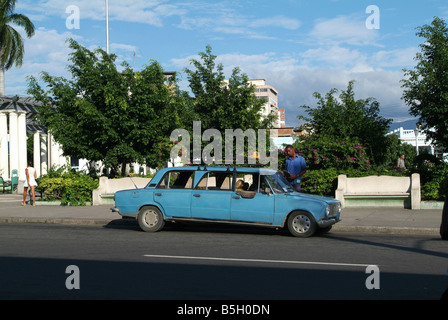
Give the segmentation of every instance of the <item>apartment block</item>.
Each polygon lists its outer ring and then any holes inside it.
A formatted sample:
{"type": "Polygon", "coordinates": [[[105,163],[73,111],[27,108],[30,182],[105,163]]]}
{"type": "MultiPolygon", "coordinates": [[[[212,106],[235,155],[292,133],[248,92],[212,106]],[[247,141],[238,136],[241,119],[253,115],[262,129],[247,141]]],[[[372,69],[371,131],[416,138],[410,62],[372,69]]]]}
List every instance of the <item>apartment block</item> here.
{"type": "Polygon", "coordinates": [[[277,114],[277,119],[275,123],[274,122],[274,127],[278,128],[285,127],[285,116],[284,109],[279,109],[278,102],[278,92],[273,86],[267,85],[265,79],[253,79],[248,82],[256,87],[255,93],[257,98],[266,100],[261,112],[263,116],[267,116],[272,113],[277,114]]]}

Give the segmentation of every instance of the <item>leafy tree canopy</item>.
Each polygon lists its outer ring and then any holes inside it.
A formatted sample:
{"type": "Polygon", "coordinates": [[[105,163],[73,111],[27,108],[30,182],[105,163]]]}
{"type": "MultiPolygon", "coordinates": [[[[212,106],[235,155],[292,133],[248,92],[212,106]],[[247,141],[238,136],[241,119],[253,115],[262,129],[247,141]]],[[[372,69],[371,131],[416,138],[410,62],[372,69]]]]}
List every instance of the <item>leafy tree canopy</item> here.
{"type": "Polygon", "coordinates": [[[307,116],[299,115],[298,118],[306,123],[306,127],[310,128],[313,134],[319,136],[325,136],[337,141],[346,141],[346,138],[362,145],[366,150],[366,155],[377,164],[384,163],[384,149],[386,145],[387,139],[385,135],[392,120],[386,119],[379,115],[379,104],[374,98],[360,99],[355,99],[355,94],[353,89],[354,83],[352,80],[348,85],[347,90],[343,91],[337,96],[338,89],[332,89],[324,96],[317,92],[313,94],[317,101],[317,106],[313,108],[305,105],[299,107],[305,110],[307,116]]]}
{"type": "Polygon", "coordinates": [[[200,60],[191,59],[191,64],[194,68],[185,70],[189,81],[189,85],[194,97],[192,101],[196,120],[200,120],[203,129],[213,128],[224,132],[225,129],[238,128],[245,130],[249,128],[255,129],[272,127],[272,123],[275,118],[274,114],[263,118],[260,112],[265,101],[255,96],[255,86],[251,85],[246,74],[242,73],[239,68],[234,68],[229,79],[225,79],[223,64],[216,64],[216,56],[212,54],[212,47],[208,45],[205,52],[199,52],[200,60]]]}
{"type": "Polygon", "coordinates": [[[428,138],[433,140],[434,143],[441,147],[448,148],[448,27],[445,21],[441,18],[435,17],[431,24],[417,28],[417,36],[424,38],[424,42],[420,46],[421,51],[416,54],[415,60],[417,64],[413,70],[404,70],[405,74],[405,78],[402,82],[404,90],[402,98],[410,108],[410,114],[420,118],[421,129],[424,131],[428,138]]]}
{"type": "MultiPolygon", "coordinates": [[[[156,167],[161,163],[153,149],[165,137],[170,135],[171,131],[180,126],[184,104],[175,86],[169,85],[161,67],[157,62],[152,62],[137,73],[126,63],[122,63],[123,71],[118,70],[115,63],[117,57],[100,49],[90,51],[70,38],[69,45],[72,51],[68,68],[73,78],[54,77],[45,72],[41,72],[41,79],[46,85],[46,89],[42,88],[37,79],[29,77],[28,93],[40,102],[38,118],[50,131],[54,137],[61,145],[65,155],[97,161],[103,161],[107,167],[117,168],[122,164],[122,174],[124,174],[125,164],[136,162],[156,167]]],[[[168,80],[174,85],[175,78],[168,80]]]]}

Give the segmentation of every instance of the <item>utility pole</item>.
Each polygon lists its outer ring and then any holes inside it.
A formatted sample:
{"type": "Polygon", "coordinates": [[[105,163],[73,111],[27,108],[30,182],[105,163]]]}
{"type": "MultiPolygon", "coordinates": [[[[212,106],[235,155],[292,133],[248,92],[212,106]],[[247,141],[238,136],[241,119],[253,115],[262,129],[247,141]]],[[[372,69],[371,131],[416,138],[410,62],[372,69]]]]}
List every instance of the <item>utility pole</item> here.
{"type": "Polygon", "coordinates": [[[105,0],[106,10],[106,51],[108,55],[109,53],[109,15],[108,0],[105,0]]]}

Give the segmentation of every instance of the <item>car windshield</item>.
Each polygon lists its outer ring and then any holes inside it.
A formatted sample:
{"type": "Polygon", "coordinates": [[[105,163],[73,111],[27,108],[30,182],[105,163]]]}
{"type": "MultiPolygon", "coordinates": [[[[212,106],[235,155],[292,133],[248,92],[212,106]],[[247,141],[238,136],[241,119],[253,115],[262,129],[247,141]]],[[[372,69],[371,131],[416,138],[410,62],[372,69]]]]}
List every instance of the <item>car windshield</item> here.
{"type": "Polygon", "coordinates": [[[274,190],[274,192],[279,193],[291,192],[295,191],[293,189],[285,178],[282,173],[278,172],[276,172],[276,173],[264,176],[266,177],[266,178],[269,182],[271,186],[274,190]]]}

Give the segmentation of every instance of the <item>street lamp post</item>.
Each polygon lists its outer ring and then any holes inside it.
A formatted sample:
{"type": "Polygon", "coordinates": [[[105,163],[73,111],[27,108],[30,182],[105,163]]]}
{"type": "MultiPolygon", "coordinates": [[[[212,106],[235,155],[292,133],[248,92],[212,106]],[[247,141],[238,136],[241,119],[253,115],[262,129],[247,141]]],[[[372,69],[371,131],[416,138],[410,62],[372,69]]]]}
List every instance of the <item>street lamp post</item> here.
{"type": "Polygon", "coordinates": [[[108,0],[105,0],[106,10],[106,51],[108,55],[109,53],[109,15],[108,0]]]}
{"type": "Polygon", "coordinates": [[[415,130],[414,128],[415,137],[416,141],[415,139],[416,147],[416,154],[419,155],[418,142],[419,128],[418,124],[415,130]]]}

